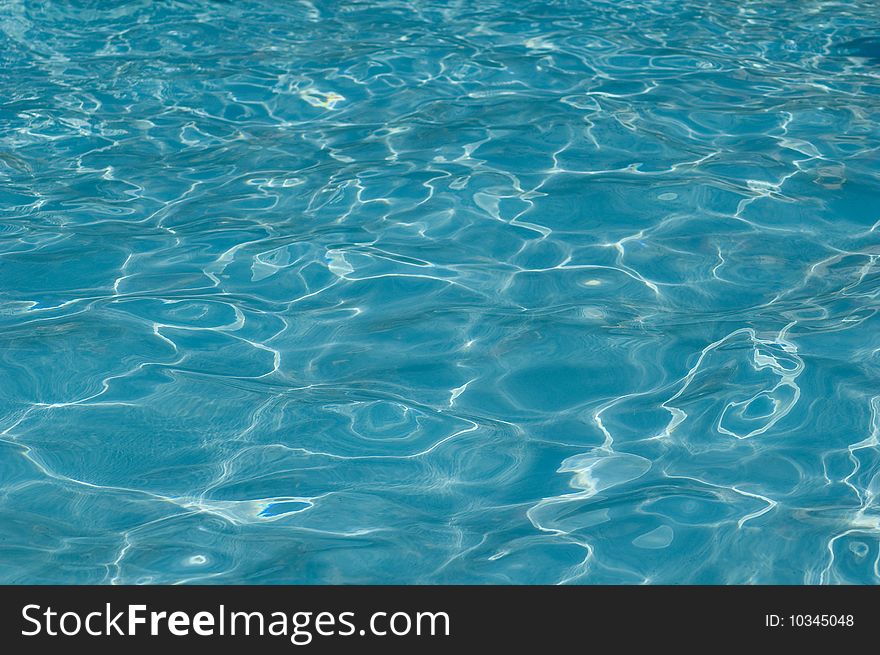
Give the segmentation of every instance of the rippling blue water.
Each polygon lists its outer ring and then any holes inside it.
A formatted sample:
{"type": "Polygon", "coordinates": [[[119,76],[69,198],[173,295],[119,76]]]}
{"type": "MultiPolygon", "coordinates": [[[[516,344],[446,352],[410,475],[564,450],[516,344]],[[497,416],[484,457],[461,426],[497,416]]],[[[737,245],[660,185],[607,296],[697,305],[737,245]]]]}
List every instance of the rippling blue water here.
{"type": "Polygon", "coordinates": [[[880,581],[880,318],[880,5],[874,2],[788,1],[370,2],[8,2],[0,6],[0,583],[875,583],[880,581]]]}

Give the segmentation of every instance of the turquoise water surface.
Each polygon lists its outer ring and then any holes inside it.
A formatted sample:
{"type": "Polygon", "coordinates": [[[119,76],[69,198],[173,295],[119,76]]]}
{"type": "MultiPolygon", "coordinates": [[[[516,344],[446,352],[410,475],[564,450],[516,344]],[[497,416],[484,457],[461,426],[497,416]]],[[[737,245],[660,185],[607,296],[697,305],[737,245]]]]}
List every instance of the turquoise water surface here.
{"type": "Polygon", "coordinates": [[[0,12],[0,583],[880,583],[880,2],[599,0],[559,2],[435,1],[5,1],[0,12]]]}

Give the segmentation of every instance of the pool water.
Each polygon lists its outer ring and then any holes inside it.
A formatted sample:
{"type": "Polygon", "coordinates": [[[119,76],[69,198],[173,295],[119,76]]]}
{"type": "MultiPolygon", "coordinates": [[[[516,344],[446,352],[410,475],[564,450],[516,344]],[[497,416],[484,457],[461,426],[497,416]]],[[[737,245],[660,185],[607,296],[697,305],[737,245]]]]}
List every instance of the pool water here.
{"type": "Polygon", "coordinates": [[[439,1],[9,2],[0,3],[0,583],[878,583],[880,576],[880,7],[876,2],[599,0],[560,2],[439,1]]]}

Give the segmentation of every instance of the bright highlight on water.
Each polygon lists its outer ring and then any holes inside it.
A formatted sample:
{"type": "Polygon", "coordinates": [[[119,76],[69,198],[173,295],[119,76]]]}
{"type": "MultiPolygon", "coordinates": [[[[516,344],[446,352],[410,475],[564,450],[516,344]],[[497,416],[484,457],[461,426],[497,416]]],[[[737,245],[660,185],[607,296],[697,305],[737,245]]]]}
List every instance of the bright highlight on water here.
{"type": "Polygon", "coordinates": [[[316,583],[827,584],[880,582],[880,58],[880,5],[873,2],[591,0],[519,3],[460,1],[27,2],[0,2],[0,583],[316,583]]]}

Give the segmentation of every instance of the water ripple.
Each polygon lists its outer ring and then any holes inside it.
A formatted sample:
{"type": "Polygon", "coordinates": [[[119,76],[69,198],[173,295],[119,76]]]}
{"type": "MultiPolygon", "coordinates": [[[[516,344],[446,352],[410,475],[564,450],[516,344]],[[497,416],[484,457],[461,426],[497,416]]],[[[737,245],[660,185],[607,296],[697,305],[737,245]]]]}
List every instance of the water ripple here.
{"type": "Polygon", "coordinates": [[[880,579],[880,330],[880,217],[876,210],[880,143],[877,4],[868,2],[588,2],[369,1],[49,3],[15,0],[0,5],[2,112],[0,148],[0,583],[879,583],[880,579]]]}

